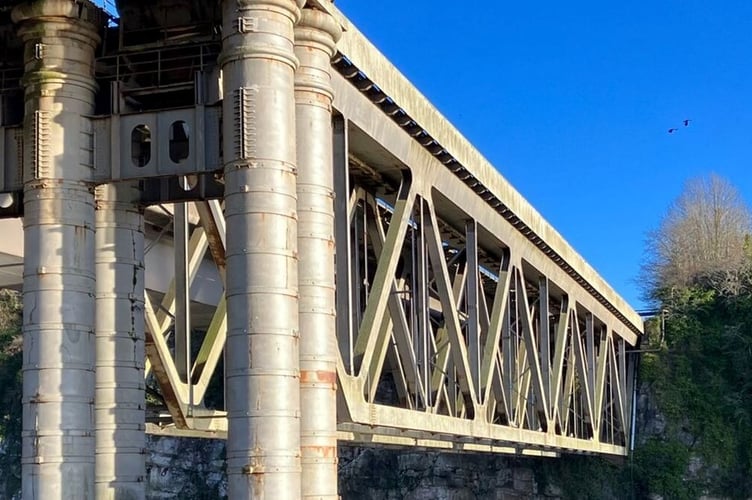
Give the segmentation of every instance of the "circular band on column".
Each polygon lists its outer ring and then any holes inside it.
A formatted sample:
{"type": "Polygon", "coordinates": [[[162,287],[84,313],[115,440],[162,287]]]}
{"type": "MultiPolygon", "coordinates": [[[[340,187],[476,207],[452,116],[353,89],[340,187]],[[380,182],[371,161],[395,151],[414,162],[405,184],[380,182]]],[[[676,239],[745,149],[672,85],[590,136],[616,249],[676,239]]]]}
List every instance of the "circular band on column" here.
{"type": "Polygon", "coordinates": [[[273,11],[282,13],[289,16],[294,23],[297,23],[300,17],[300,9],[302,9],[307,0],[236,0],[237,11],[262,9],[266,11],[273,11]]]}

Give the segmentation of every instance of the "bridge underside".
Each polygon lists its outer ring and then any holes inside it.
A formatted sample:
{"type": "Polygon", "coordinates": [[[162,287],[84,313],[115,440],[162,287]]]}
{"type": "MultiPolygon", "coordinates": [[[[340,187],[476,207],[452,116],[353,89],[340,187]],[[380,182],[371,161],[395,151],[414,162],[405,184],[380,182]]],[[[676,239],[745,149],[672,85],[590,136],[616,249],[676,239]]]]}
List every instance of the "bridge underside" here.
{"type": "MultiPolygon", "coordinates": [[[[336,374],[338,439],[364,443],[477,451],[556,455],[563,452],[627,455],[631,431],[636,354],[631,353],[643,329],[638,316],[430,104],[328,2],[312,1],[308,5],[330,13],[345,29],[332,62],[333,114],[334,242],[336,246],[336,374]]],[[[104,97],[98,98],[96,115],[85,117],[96,184],[141,180],[141,203],[146,206],[146,341],[147,419],[149,432],[226,437],[224,365],[228,325],[225,295],[227,254],[222,147],[222,89],[217,58],[222,44],[215,28],[220,13],[201,2],[188,2],[172,16],[137,2],[121,2],[120,25],[105,30],[95,73],[104,97]]],[[[0,243],[0,285],[20,287],[23,261],[22,227],[13,217],[23,215],[22,190],[24,137],[21,123],[20,50],[13,38],[5,37],[8,61],[3,69],[0,191],[12,196],[0,209],[4,239],[0,243]]],[[[237,120],[251,119],[253,112],[239,99],[237,120]]],[[[12,29],[7,18],[1,30],[12,29]]]]}

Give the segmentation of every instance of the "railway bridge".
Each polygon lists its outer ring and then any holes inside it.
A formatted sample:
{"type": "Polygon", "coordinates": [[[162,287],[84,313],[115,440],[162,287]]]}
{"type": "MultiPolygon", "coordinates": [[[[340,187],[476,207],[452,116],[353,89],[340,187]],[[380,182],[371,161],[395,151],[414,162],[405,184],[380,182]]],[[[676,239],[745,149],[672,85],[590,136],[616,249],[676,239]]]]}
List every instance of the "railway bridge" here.
{"type": "Polygon", "coordinates": [[[337,442],[496,453],[558,455],[564,453],[627,455],[632,429],[636,348],[643,330],[642,320],[628,305],[328,0],[119,0],[116,17],[86,0],[0,0],[0,285],[23,289],[23,499],[143,499],[145,432],[227,438],[228,495],[233,499],[337,499],[337,442]]]}

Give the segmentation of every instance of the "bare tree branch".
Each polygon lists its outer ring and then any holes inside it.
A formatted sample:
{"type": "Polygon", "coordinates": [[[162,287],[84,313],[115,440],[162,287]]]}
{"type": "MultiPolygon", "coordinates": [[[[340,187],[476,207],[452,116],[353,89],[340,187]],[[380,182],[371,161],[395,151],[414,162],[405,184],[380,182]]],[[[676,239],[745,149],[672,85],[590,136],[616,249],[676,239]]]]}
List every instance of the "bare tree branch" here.
{"type": "Polygon", "coordinates": [[[712,174],[706,178],[693,179],[687,182],[683,192],[671,206],[657,229],[647,235],[647,259],[643,266],[643,277],[648,298],[659,299],[662,290],[701,284],[713,287],[723,292],[732,292],[742,274],[749,266],[749,244],[752,220],[749,210],[734,186],[719,176],[712,174]]]}

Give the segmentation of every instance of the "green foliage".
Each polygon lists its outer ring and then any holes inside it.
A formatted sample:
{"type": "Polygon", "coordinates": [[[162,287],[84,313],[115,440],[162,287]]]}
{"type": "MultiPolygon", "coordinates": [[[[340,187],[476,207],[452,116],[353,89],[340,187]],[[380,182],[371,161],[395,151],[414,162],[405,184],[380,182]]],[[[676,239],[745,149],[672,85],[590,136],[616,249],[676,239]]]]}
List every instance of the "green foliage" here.
{"type": "Polygon", "coordinates": [[[642,354],[639,374],[643,390],[655,412],[646,418],[657,418],[660,422],[642,422],[643,429],[652,428],[653,435],[639,435],[635,452],[626,465],[618,468],[596,457],[573,457],[543,464],[539,472],[539,480],[559,485],[565,498],[647,498],[653,494],[672,499],[694,499],[706,494],[728,498],[750,498],[752,494],[752,291],[752,280],[745,275],[736,293],[723,293],[715,287],[698,285],[661,291],[663,316],[646,323],[647,335],[642,354]]]}
{"type": "Polygon", "coordinates": [[[667,498],[692,498],[705,493],[737,498],[748,498],[752,493],[750,450],[752,430],[752,297],[749,280],[745,278],[738,294],[721,293],[717,289],[698,286],[661,292],[666,313],[664,343],[658,351],[643,356],[640,377],[649,386],[659,412],[665,419],[665,429],[661,436],[653,436],[638,448],[635,459],[644,488],[667,498]]]}
{"type": "Polygon", "coordinates": [[[618,464],[601,457],[577,455],[566,455],[559,459],[541,459],[533,466],[539,491],[544,491],[548,485],[554,486],[560,489],[562,498],[566,500],[600,500],[604,498],[614,498],[629,500],[640,498],[634,490],[633,469],[630,464],[618,464]]]}
{"type": "Polygon", "coordinates": [[[22,321],[20,293],[8,290],[0,290],[0,471],[4,471],[0,481],[0,498],[11,498],[20,488],[21,439],[22,411],[21,399],[22,391],[21,379],[22,349],[21,325],[22,321]]]}
{"type": "Polygon", "coordinates": [[[652,438],[638,448],[635,454],[635,472],[639,480],[639,489],[668,498],[679,500],[696,498],[698,495],[694,484],[683,479],[687,470],[690,458],[689,448],[675,440],[666,441],[659,438],[652,438]]]}

